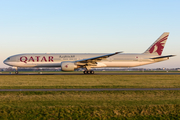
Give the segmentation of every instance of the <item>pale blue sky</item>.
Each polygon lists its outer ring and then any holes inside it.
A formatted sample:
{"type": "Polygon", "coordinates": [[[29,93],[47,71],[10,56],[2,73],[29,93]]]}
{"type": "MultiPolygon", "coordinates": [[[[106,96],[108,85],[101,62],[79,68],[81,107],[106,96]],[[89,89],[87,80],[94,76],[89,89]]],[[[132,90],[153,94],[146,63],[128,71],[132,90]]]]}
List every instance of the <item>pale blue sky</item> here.
{"type": "Polygon", "coordinates": [[[46,0],[25,0],[27,1],[19,0],[2,0],[0,4],[0,42],[1,40],[0,49],[0,67],[9,67],[3,64],[3,60],[9,56],[21,53],[47,53],[45,52],[54,53],[112,53],[118,51],[123,51],[126,53],[142,53],[164,32],[171,32],[162,55],[176,54],[177,56],[167,61],[144,66],[141,67],[157,68],[158,67],[168,67],[166,68],[180,67],[180,6],[180,0],[175,0],[171,1],[167,0],[153,0],[149,1],[139,0],[86,0],[52,0],[54,1],[46,0]]]}

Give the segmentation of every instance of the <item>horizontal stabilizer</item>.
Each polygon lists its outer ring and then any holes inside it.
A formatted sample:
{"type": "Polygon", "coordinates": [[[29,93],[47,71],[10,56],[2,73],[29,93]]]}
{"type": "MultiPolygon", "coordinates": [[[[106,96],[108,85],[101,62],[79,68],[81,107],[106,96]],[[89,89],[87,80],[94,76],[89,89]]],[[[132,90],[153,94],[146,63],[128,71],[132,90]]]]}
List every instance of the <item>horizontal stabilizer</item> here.
{"type": "Polygon", "coordinates": [[[166,55],[168,56],[163,56],[151,58],[149,59],[156,59],[167,58],[175,56],[176,55],[166,55]]]}

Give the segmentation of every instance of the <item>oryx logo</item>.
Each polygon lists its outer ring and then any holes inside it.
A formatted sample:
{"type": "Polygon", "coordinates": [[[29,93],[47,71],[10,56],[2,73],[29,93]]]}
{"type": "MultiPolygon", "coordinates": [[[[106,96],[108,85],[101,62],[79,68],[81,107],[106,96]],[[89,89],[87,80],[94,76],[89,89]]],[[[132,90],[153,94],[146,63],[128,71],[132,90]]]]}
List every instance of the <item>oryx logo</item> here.
{"type": "Polygon", "coordinates": [[[67,68],[68,68],[68,64],[64,66],[66,67],[67,68]]]}
{"type": "Polygon", "coordinates": [[[168,37],[168,35],[162,38],[151,47],[149,51],[151,53],[157,52],[159,54],[157,55],[161,55],[166,41],[168,37]]]}

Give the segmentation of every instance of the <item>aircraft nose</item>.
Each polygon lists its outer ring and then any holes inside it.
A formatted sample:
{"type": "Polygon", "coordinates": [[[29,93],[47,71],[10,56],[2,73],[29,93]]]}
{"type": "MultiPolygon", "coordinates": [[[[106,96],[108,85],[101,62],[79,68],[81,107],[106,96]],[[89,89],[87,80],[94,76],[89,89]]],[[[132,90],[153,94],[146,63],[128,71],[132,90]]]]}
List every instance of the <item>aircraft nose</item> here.
{"type": "Polygon", "coordinates": [[[8,65],[8,59],[6,59],[2,62],[7,65],[8,65]]]}
{"type": "Polygon", "coordinates": [[[6,64],[7,60],[7,59],[2,62],[5,64],[6,64]]]}

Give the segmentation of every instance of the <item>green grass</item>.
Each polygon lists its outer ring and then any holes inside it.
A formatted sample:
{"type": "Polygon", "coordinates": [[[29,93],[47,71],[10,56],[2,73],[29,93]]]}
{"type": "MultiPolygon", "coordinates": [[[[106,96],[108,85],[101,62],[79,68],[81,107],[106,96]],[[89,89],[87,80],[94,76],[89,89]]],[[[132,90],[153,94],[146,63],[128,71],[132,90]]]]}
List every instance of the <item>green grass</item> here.
{"type": "MultiPolygon", "coordinates": [[[[128,119],[132,120],[147,119],[180,119],[180,91],[103,91],[97,92],[93,91],[89,92],[83,91],[63,91],[57,92],[0,92],[0,119],[22,119],[20,120],[29,119],[54,119],[60,119],[64,120],[69,119],[122,119],[126,120],[128,119]]],[[[0,88],[19,88],[17,89],[26,88],[168,88],[180,88],[180,75],[70,75],[72,76],[64,75],[16,75],[11,76],[5,75],[0,75],[0,88]]]]}
{"type": "Polygon", "coordinates": [[[151,119],[156,120],[154,119],[163,120],[161,119],[168,120],[173,120],[171,119],[178,120],[180,117],[180,106],[178,105],[158,105],[156,106],[148,106],[128,107],[80,107],[82,106],[76,107],[60,107],[56,106],[50,107],[39,107],[34,109],[32,108],[26,108],[22,109],[16,108],[1,108],[0,113],[0,119],[15,119],[22,120],[26,119],[31,120],[31,119],[36,120],[43,119],[47,120],[48,119],[55,120],[59,119],[66,120],[77,120],[75,119],[82,120],[103,119],[115,119],[120,120],[118,119],[127,120],[132,120],[151,119]]]}
{"type": "Polygon", "coordinates": [[[65,106],[63,107],[70,106],[101,106],[105,107],[112,106],[130,106],[153,105],[175,104],[180,104],[180,91],[105,91],[101,92],[1,92],[0,95],[0,103],[4,103],[0,105],[0,107],[6,107],[10,105],[16,107],[33,106],[35,105],[40,106],[44,106],[48,105],[53,106],[65,106]]]}
{"type": "Polygon", "coordinates": [[[69,92],[0,92],[0,119],[151,119],[149,118],[156,119],[178,119],[180,116],[180,91],[113,91],[91,92],[74,92],[69,92]]]}
{"type": "Polygon", "coordinates": [[[11,76],[7,75],[1,75],[0,78],[0,89],[5,88],[15,88],[19,89],[26,88],[179,88],[180,86],[180,75],[40,75],[15,75],[11,76]]]}

